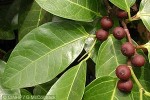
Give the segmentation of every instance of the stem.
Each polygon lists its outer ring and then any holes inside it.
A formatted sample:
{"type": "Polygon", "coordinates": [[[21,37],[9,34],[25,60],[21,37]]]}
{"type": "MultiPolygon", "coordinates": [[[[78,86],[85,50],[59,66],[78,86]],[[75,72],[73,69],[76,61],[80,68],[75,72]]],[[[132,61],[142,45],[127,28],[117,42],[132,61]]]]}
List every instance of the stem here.
{"type": "Polygon", "coordinates": [[[132,17],[131,20],[132,21],[139,20],[140,18],[140,17],[136,15],[132,17]]]}
{"type": "Polygon", "coordinates": [[[92,34],[88,36],[94,38],[97,36],[93,34],[92,34]]]}
{"type": "Polygon", "coordinates": [[[89,50],[90,53],[93,49],[96,43],[97,39],[95,39],[90,49],[89,50]]]}
{"type": "MultiPolygon", "coordinates": [[[[145,95],[150,97],[150,92],[147,92],[143,87],[137,78],[133,70],[131,65],[131,61],[129,57],[128,60],[127,64],[130,69],[131,73],[132,76],[139,89],[140,95],[140,100],[143,100],[143,90],[145,95]]],[[[126,33],[128,41],[132,44],[134,44],[132,42],[132,38],[131,37],[128,29],[125,22],[123,21],[121,21],[121,23],[126,33]]],[[[145,46],[143,45],[139,46],[137,46],[136,49],[139,48],[143,48],[144,47],[145,49],[145,46]]],[[[137,54],[137,52],[135,49],[135,54],[137,54]]],[[[139,15],[137,12],[137,17],[139,15]]]]}
{"type": "Polygon", "coordinates": [[[139,93],[140,91],[140,100],[143,100],[143,89],[140,89],[139,93]]]}
{"type": "MultiPolygon", "coordinates": [[[[150,93],[145,90],[137,78],[133,70],[131,65],[131,61],[129,57],[128,60],[127,64],[130,69],[131,73],[132,76],[139,89],[140,95],[140,100],[143,100],[143,90],[145,93],[144,94],[148,96],[150,96],[150,93]]],[[[126,33],[128,41],[132,44],[134,44],[132,42],[132,38],[131,37],[128,29],[125,22],[123,21],[121,21],[121,23],[126,33]]],[[[141,46],[137,47],[139,48],[143,48],[142,44],[141,46]]],[[[136,50],[135,49],[135,54],[137,54],[136,50]]]]}
{"type": "Polygon", "coordinates": [[[150,97],[150,92],[147,92],[145,89],[144,94],[145,95],[150,97]]]}
{"type": "Polygon", "coordinates": [[[96,43],[96,38],[93,43],[88,52],[86,52],[78,61],[78,62],[81,61],[86,55],[90,56],[89,55],[91,56],[91,52],[93,49],[96,43]]]}
{"type": "Polygon", "coordinates": [[[132,20],[130,12],[130,9],[127,10],[128,14],[129,20],[130,22],[132,20]]]}
{"type": "Polygon", "coordinates": [[[132,21],[139,20],[140,18],[139,11],[137,14],[131,17],[130,13],[128,13],[128,16],[130,16],[129,19],[126,19],[126,23],[128,23],[132,21]]]}
{"type": "Polygon", "coordinates": [[[137,48],[135,49],[144,49],[145,48],[144,45],[140,45],[135,47],[137,48]]]}
{"type": "Polygon", "coordinates": [[[139,89],[143,89],[143,87],[137,78],[131,66],[129,66],[131,73],[132,76],[137,85],[138,85],[139,89]]]}
{"type": "Polygon", "coordinates": [[[124,21],[121,21],[121,23],[125,31],[129,42],[132,44],[132,40],[128,29],[124,21]]]}
{"type": "Polygon", "coordinates": [[[89,55],[82,61],[85,61],[89,59],[91,55],[91,53],[87,54],[89,55]]]}

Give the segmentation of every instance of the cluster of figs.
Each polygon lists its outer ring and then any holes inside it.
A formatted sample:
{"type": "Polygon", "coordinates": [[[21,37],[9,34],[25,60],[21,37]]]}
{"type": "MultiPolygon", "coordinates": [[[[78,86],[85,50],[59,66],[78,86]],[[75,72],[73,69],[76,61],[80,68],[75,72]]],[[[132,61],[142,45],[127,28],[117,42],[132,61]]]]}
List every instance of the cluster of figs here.
{"type": "MultiPolygon", "coordinates": [[[[128,64],[123,64],[118,66],[117,65],[116,72],[115,70],[116,74],[116,75],[119,79],[118,84],[117,82],[117,87],[120,91],[125,92],[129,92],[131,91],[133,87],[133,83],[131,79],[130,80],[131,74],[130,66],[126,65],[128,64]]],[[[141,55],[136,52],[136,49],[133,44],[129,42],[124,42],[126,43],[122,44],[121,49],[122,54],[132,60],[131,61],[132,66],[139,67],[144,66],[145,62],[145,58],[141,55]]],[[[101,41],[105,41],[108,38],[109,34],[108,30],[112,28],[114,23],[113,24],[113,20],[109,17],[107,16],[103,16],[101,20],[100,21],[101,29],[97,30],[96,33],[96,38],[101,41]]],[[[126,37],[126,34],[125,29],[119,26],[117,27],[115,27],[112,32],[114,37],[119,40],[120,40],[126,37]]],[[[116,15],[117,15],[118,18],[123,19],[128,17],[128,16],[127,12],[126,12],[122,10],[118,10],[116,15]]]]}

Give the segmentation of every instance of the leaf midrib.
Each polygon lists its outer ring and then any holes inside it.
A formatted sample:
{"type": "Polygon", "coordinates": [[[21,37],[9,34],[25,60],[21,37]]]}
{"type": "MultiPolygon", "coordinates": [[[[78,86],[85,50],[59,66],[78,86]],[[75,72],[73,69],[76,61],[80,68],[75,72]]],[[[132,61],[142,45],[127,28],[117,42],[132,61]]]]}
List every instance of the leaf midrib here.
{"type": "Polygon", "coordinates": [[[81,37],[69,42],[63,44],[63,45],[56,48],[52,50],[44,55],[33,61],[28,65],[21,70],[12,77],[10,78],[5,82],[2,84],[7,84],[7,82],[8,82],[21,72],[27,68],[33,63],[37,61],[43,57],[58,49],[72,43],[83,38],[85,38],[89,35],[88,34],[85,36],[81,37]]]}
{"type": "Polygon", "coordinates": [[[73,84],[71,84],[67,98],[67,100],[69,100],[70,95],[71,91],[71,90],[73,87],[74,83],[74,82],[76,79],[80,69],[83,62],[82,62],[78,65],[79,67],[76,72],[72,83],[73,83],[73,84]]]}
{"type": "Polygon", "coordinates": [[[115,57],[114,57],[118,67],[119,63],[117,62],[119,62],[117,56],[117,55],[115,51],[114,43],[113,42],[112,37],[110,37],[110,39],[112,43],[113,50],[115,57]]]}
{"type": "MultiPolygon", "coordinates": [[[[116,93],[117,81],[116,82],[113,93],[111,97],[111,100],[114,100],[115,94],[116,93]]],[[[116,96],[116,98],[117,98],[117,97],[116,96]]]]}
{"type": "Polygon", "coordinates": [[[127,7],[127,11],[130,12],[130,9],[128,5],[126,0],[125,1],[125,3],[127,7]]]}
{"type": "Polygon", "coordinates": [[[41,18],[42,12],[42,8],[40,8],[40,10],[38,18],[37,27],[40,25],[41,18]]]}

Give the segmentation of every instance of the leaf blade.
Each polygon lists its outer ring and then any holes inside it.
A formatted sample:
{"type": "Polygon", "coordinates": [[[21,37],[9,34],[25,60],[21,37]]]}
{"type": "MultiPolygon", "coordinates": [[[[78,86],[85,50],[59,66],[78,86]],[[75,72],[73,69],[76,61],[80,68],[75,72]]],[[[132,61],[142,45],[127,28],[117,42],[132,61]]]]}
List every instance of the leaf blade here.
{"type": "Polygon", "coordinates": [[[51,20],[52,15],[47,12],[40,7],[34,0],[23,0],[21,1],[21,5],[22,7],[20,8],[19,15],[19,40],[20,40],[27,34],[32,30],[42,24],[51,20]]]}
{"type": "Polygon", "coordinates": [[[116,76],[114,72],[116,67],[121,64],[125,64],[126,63],[126,59],[122,54],[120,50],[122,43],[121,41],[116,40],[113,36],[109,36],[109,37],[106,41],[102,43],[100,48],[98,52],[98,55],[96,63],[96,77],[109,76],[116,77],[116,76]]]}
{"type": "Polygon", "coordinates": [[[84,92],[86,77],[86,65],[85,61],[82,61],[81,63],[75,66],[69,70],[59,79],[58,80],[52,87],[48,93],[47,95],[55,95],[57,100],[81,100],[84,92]]]}
{"type": "Polygon", "coordinates": [[[129,94],[123,93],[118,90],[116,86],[117,84],[117,79],[109,76],[103,76],[105,77],[101,77],[95,80],[86,87],[85,92],[83,99],[84,100],[95,100],[99,99],[104,100],[102,99],[111,100],[132,100],[129,94]]]}
{"type": "Polygon", "coordinates": [[[73,1],[73,0],[46,0],[42,1],[44,0],[36,0],[37,3],[44,9],[49,12],[53,14],[64,18],[76,20],[81,21],[85,21],[89,22],[94,20],[93,19],[97,16],[95,15],[99,15],[98,10],[97,0],[89,1],[91,0],[86,1],[84,0],[80,0],[80,2],[79,2],[76,0],[73,1]]]}
{"type": "Polygon", "coordinates": [[[22,87],[26,87],[35,85],[43,83],[49,81],[54,78],[76,59],[76,58],[80,53],[82,50],[84,46],[84,41],[85,39],[88,35],[85,31],[83,27],[77,24],[73,24],[65,22],[57,22],[55,23],[49,23],[37,28],[27,35],[16,47],[12,53],[8,61],[6,69],[4,73],[3,82],[7,87],[15,88],[22,87]]]}
{"type": "Polygon", "coordinates": [[[136,0],[118,0],[120,1],[114,0],[109,0],[109,1],[121,9],[126,11],[130,11],[130,7],[134,4],[136,0]]]}
{"type": "MultiPolygon", "coordinates": [[[[2,75],[4,72],[5,66],[6,68],[6,63],[4,61],[0,60],[0,98],[4,100],[8,100],[8,99],[10,95],[15,95],[20,96],[20,90],[18,89],[9,89],[2,86],[2,81],[1,83],[2,79],[3,76],[2,75]]],[[[18,99],[16,100],[21,100],[19,99],[18,99]]]]}
{"type": "Polygon", "coordinates": [[[150,13],[150,8],[148,7],[150,3],[150,1],[148,0],[142,0],[140,4],[140,6],[139,11],[137,15],[140,17],[146,28],[150,31],[150,23],[149,25],[150,21],[150,15],[149,11],[150,13]]]}

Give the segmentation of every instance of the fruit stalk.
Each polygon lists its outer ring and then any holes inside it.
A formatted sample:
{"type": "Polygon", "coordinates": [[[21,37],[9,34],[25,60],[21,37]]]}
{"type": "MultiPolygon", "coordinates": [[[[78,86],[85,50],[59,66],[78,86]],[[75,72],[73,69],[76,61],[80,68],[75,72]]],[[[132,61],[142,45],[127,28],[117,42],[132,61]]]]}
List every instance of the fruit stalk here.
{"type": "MultiPolygon", "coordinates": [[[[140,95],[140,100],[143,100],[143,94],[144,88],[143,87],[137,78],[132,68],[131,64],[131,60],[129,57],[128,60],[127,64],[130,69],[132,78],[133,78],[139,89],[140,95]]],[[[123,21],[121,21],[121,23],[126,33],[128,41],[130,42],[128,43],[134,44],[132,42],[132,38],[131,37],[128,29],[125,22],[123,21]]],[[[137,55],[136,49],[135,52],[137,55]]]]}
{"type": "Polygon", "coordinates": [[[128,29],[124,21],[121,21],[121,23],[125,31],[129,42],[132,44],[132,42],[130,34],[128,29]]]}
{"type": "Polygon", "coordinates": [[[130,67],[131,74],[133,78],[137,85],[138,85],[139,89],[143,89],[143,87],[137,78],[131,66],[128,65],[129,69],[130,67]]]}
{"type": "Polygon", "coordinates": [[[140,100],[143,100],[143,89],[140,89],[139,93],[140,91],[140,100]]]}
{"type": "Polygon", "coordinates": [[[91,52],[93,49],[95,45],[97,40],[95,39],[93,43],[88,52],[85,53],[78,61],[78,62],[80,61],[87,55],[86,59],[85,57],[86,61],[91,55],[91,52]]]}
{"type": "Polygon", "coordinates": [[[150,92],[147,92],[145,89],[144,94],[145,95],[150,97],[150,92]]]}

